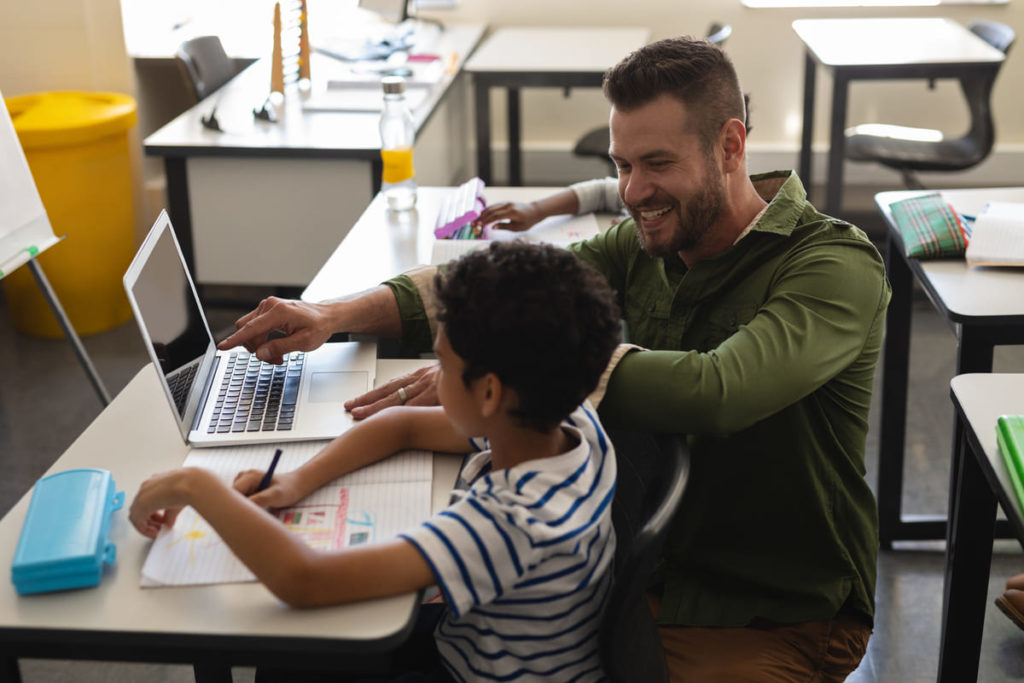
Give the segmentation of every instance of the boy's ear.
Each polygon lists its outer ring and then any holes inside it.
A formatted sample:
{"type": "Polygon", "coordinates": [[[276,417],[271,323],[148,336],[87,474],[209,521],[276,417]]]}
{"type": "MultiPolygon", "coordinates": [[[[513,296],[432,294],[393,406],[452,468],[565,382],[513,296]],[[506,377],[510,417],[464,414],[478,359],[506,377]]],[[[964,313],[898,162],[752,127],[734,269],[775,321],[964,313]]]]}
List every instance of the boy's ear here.
{"type": "Polygon", "coordinates": [[[474,391],[480,409],[481,417],[489,418],[497,414],[501,406],[505,393],[503,385],[501,381],[495,373],[487,373],[477,380],[474,387],[474,391]]]}

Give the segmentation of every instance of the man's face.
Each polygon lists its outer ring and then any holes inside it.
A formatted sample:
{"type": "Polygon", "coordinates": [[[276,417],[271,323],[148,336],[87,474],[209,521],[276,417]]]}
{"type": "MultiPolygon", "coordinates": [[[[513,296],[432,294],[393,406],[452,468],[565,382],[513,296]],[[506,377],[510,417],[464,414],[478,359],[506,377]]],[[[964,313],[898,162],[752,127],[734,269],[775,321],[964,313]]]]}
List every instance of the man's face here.
{"type": "Polygon", "coordinates": [[[725,198],[724,179],[713,156],[703,149],[696,134],[688,130],[686,105],[672,97],[663,96],[632,111],[621,111],[613,107],[610,120],[611,145],[610,154],[618,169],[618,192],[636,223],[638,236],[645,251],[652,256],[665,258],[697,247],[721,213],[725,198]]]}

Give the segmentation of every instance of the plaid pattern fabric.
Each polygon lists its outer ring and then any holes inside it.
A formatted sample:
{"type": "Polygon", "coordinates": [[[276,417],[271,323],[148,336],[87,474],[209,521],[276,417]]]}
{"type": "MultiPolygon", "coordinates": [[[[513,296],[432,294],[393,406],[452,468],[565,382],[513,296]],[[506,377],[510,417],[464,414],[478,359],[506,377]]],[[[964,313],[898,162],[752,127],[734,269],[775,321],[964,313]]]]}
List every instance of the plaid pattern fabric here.
{"type": "Polygon", "coordinates": [[[895,202],[890,205],[892,215],[905,246],[907,256],[921,259],[954,256],[962,256],[966,248],[966,241],[962,224],[956,213],[948,203],[944,201],[938,193],[932,193],[895,202]]]}

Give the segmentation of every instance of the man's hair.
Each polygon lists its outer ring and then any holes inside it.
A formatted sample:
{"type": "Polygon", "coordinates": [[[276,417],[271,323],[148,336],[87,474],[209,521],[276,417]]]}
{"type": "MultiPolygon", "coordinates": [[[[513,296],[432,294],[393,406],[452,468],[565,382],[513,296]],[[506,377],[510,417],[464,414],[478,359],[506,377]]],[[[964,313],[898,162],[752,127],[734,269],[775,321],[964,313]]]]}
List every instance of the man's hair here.
{"type": "Polygon", "coordinates": [[[464,383],[492,372],[518,395],[518,405],[511,411],[526,427],[547,432],[571,413],[596,386],[618,342],[621,328],[619,311],[614,294],[602,275],[567,251],[556,246],[518,242],[497,242],[463,256],[434,280],[441,308],[438,316],[454,352],[465,361],[464,383]]]}
{"type": "Polygon", "coordinates": [[[603,81],[603,92],[612,106],[622,111],[631,111],[649,103],[663,95],[670,95],[687,106],[689,122],[706,150],[710,149],[726,121],[733,118],[742,121],[749,132],[747,113],[747,96],[742,93],[734,66],[721,48],[704,40],[681,37],[658,41],[637,49],[606,72],[603,81]]]}

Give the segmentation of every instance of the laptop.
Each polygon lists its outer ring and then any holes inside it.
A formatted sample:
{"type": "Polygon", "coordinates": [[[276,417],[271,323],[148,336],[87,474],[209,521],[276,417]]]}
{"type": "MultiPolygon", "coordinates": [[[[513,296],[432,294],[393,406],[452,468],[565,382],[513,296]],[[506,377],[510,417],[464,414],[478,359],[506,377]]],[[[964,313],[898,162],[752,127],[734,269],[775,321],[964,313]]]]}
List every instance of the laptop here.
{"type": "Polygon", "coordinates": [[[312,352],[289,353],[283,366],[263,363],[240,347],[226,352],[217,349],[167,213],[162,211],[124,276],[125,289],[146,346],[184,440],[193,447],[201,447],[334,438],[354,423],[342,403],[373,388],[376,369],[376,344],[369,342],[328,343],[312,352]]]}

